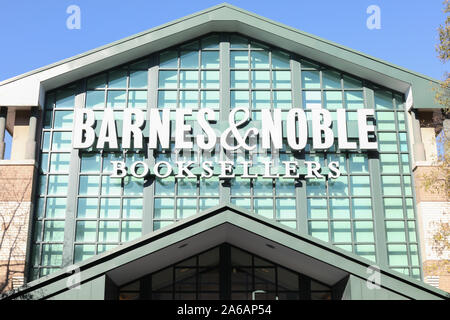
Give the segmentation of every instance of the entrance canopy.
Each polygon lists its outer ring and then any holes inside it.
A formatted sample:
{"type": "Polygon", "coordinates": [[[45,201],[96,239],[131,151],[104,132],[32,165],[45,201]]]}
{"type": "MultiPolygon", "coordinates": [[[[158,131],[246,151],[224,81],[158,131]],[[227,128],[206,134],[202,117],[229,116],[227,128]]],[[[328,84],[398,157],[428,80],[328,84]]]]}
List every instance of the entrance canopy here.
{"type": "Polygon", "coordinates": [[[366,281],[370,274],[366,270],[372,265],[370,261],[308,236],[302,236],[294,230],[283,226],[257,215],[245,212],[233,206],[219,206],[159,230],[132,242],[119,246],[115,249],[93,257],[79,264],[29,283],[26,287],[10,295],[9,299],[47,299],[51,298],[62,299],[100,299],[117,298],[117,288],[163,268],[223,243],[228,243],[325,284],[333,288],[335,298],[352,299],[447,299],[450,295],[413,279],[386,269],[380,269],[379,289],[370,289],[366,281]],[[81,290],[75,289],[71,286],[81,282],[81,290]]]}

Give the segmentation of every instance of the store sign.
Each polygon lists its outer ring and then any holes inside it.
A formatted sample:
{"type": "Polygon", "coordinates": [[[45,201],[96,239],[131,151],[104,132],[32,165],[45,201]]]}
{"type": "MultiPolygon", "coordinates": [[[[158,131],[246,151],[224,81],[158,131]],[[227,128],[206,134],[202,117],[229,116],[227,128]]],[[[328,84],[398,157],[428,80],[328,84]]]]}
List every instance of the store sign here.
{"type": "MultiPolygon", "coordinates": [[[[195,144],[197,148],[206,153],[216,148],[217,141],[227,153],[247,152],[252,153],[270,152],[276,154],[283,146],[283,136],[287,138],[288,145],[294,151],[300,151],[306,148],[308,137],[308,121],[304,110],[297,108],[290,109],[285,120],[282,120],[281,110],[261,110],[261,128],[247,127],[251,124],[250,109],[242,107],[230,110],[227,129],[220,131],[210,125],[217,121],[215,112],[208,108],[196,110],[197,117],[194,125],[188,123],[186,118],[193,115],[193,109],[161,110],[151,108],[149,112],[147,148],[151,150],[161,149],[170,150],[171,132],[174,132],[175,150],[193,150],[195,144]],[[175,130],[171,130],[172,113],[175,113],[175,130]],[[196,130],[198,135],[192,135],[196,130]]],[[[330,111],[323,109],[312,109],[311,114],[312,150],[327,150],[333,146],[335,137],[332,127],[337,127],[338,150],[378,150],[377,140],[369,138],[375,135],[375,126],[368,123],[368,117],[374,118],[374,109],[357,109],[358,142],[348,140],[346,109],[336,109],[337,120],[333,121],[330,111]]],[[[107,144],[110,149],[119,149],[117,129],[115,119],[115,111],[107,107],[103,113],[103,119],[96,121],[93,109],[76,109],[73,142],[73,148],[80,149],[95,148],[102,151],[107,144]],[[100,129],[97,137],[95,129],[98,125],[100,129]]],[[[136,161],[128,169],[123,161],[112,161],[114,170],[112,177],[125,177],[128,170],[134,177],[143,178],[150,172],[160,178],[168,177],[176,171],[176,178],[195,177],[193,171],[194,161],[178,161],[174,169],[170,163],[163,161],[157,162],[151,169],[144,161],[136,161]]],[[[144,148],[144,138],[143,129],[146,123],[144,111],[137,109],[124,109],[121,137],[123,149],[139,150],[144,148]]],[[[232,161],[203,161],[200,165],[202,170],[201,177],[206,178],[212,177],[217,165],[220,171],[219,178],[233,178],[236,164],[232,161]]],[[[297,161],[281,161],[284,173],[273,173],[274,162],[264,161],[260,164],[265,167],[261,175],[265,178],[299,178],[297,161]]],[[[306,178],[322,177],[320,163],[313,161],[305,161],[306,178]]],[[[249,161],[243,161],[239,165],[242,169],[242,178],[255,178],[259,174],[250,174],[253,163],[249,161]]],[[[328,178],[338,178],[340,174],[338,162],[329,162],[328,167],[328,178]]]]}

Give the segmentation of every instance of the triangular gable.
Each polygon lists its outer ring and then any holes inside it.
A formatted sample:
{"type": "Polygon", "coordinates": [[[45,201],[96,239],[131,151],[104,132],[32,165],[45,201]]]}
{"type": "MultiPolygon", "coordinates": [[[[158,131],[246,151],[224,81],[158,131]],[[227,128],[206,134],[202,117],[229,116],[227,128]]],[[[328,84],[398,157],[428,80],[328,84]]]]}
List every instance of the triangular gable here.
{"type": "MultiPolygon", "coordinates": [[[[149,234],[129,243],[123,244],[112,250],[90,258],[76,266],[72,266],[29,283],[24,287],[9,295],[8,299],[19,299],[23,298],[44,299],[56,296],[68,291],[68,279],[74,273],[65,271],[79,270],[82,284],[102,277],[110,279],[120,286],[161,267],[180,260],[189,256],[189,252],[182,254],[181,248],[188,247],[192,250],[200,251],[224,242],[228,242],[261,256],[269,254],[271,260],[293,269],[300,269],[306,275],[316,279],[319,277],[329,285],[334,285],[347,277],[360,282],[367,280],[367,269],[372,262],[309,236],[300,235],[297,231],[231,205],[216,207],[149,234]]],[[[411,299],[449,299],[449,294],[396,272],[381,268],[381,288],[396,296],[411,299]]]]}
{"type": "Polygon", "coordinates": [[[260,39],[286,50],[346,72],[405,94],[407,98],[407,107],[424,108],[440,108],[435,101],[433,88],[438,86],[439,81],[405,69],[334,43],[265,18],[239,8],[224,3],[124,39],[16,77],[0,82],[0,105],[13,107],[26,106],[42,106],[46,91],[152,53],[210,32],[237,32],[256,39],[260,39]]]}

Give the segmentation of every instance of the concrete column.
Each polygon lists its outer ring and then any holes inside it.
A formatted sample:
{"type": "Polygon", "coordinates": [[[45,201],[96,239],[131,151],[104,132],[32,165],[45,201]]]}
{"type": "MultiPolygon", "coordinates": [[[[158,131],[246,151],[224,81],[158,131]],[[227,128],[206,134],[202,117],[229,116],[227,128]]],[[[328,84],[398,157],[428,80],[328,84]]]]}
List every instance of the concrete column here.
{"type": "Polygon", "coordinates": [[[5,147],[5,142],[4,140],[5,136],[6,124],[7,112],[7,108],[5,107],[0,107],[0,160],[2,160],[4,159],[5,147]]]}
{"type": "Polygon", "coordinates": [[[31,110],[29,122],[29,128],[28,137],[26,145],[25,155],[25,159],[29,159],[33,160],[35,159],[36,141],[37,118],[38,116],[38,108],[36,107],[32,107],[31,110]]]}
{"type": "Polygon", "coordinates": [[[425,161],[426,159],[426,155],[424,146],[420,127],[420,123],[416,116],[416,111],[412,110],[411,109],[412,124],[412,128],[414,140],[413,146],[414,158],[415,161],[425,161]]]}

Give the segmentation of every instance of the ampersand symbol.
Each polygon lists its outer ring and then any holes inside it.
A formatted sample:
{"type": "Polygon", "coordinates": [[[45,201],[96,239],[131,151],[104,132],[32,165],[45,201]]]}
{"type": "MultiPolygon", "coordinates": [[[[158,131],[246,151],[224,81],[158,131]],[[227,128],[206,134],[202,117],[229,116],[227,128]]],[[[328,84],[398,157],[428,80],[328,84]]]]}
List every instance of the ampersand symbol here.
{"type": "Polygon", "coordinates": [[[232,151],[236,150],[242,147],[246,150],[250,151],[256,148],[256,145],[251,146],[246,143],[246,141],[250,135],[258,135],[258,129],[254,128],[248,129],[242,137],[237,129],[245,123],[250,119],[250,112],[248,108],[240,107],[234,109],[230,112],[229,119],[229,127],[225,130],[221,136],[221,145],[226,149],[232,151]],[[228,145],[227,139],[231,131],[238,144],[234,145],[228,145]],[[244,116],[241,120],[236,123],[235,120],[235,114],[240,111],[244,111],[244,116]]]}

